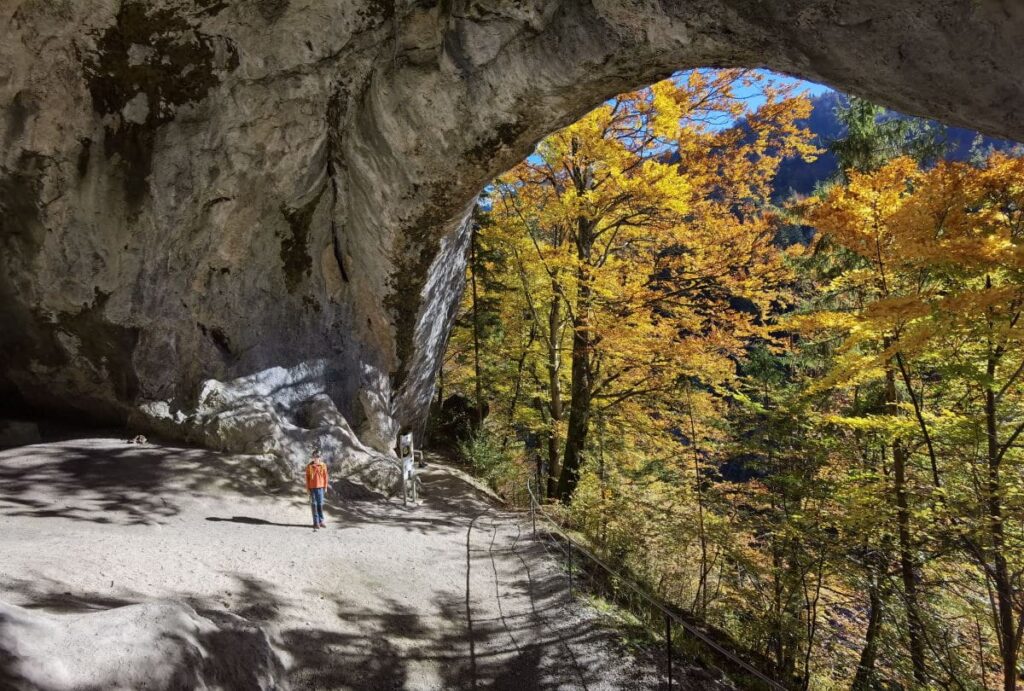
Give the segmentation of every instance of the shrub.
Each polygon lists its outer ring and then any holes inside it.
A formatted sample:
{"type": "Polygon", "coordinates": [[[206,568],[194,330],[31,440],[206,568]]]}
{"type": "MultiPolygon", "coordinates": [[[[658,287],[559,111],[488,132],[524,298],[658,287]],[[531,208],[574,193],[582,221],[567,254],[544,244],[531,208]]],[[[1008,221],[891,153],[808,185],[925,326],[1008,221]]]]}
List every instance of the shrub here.
{"type": "Polygon", "coordinates": [[[483,479],[502,497],[511,503],[519,503],[524,501],[526,483],[531,473],[519,445],[503,444],[496,434],[485,426],[477,430],[466,440],[459,444],[459,454],[462,460],[470,466],[474,474],[483,479]]]}

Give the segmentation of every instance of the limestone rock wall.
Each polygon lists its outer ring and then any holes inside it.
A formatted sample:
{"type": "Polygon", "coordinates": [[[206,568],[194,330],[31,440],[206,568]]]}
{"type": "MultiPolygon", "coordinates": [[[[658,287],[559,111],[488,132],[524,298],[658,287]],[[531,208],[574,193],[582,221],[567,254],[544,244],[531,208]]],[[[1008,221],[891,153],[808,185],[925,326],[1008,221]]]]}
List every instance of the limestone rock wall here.
{"type": "Polygon", "coordinates": [[[106,420],[134,420],[186,438],[219,414],[202,400],[213,383],[244,393],[241,405],[277,415],[281,424],[303,430],[303,409],[325,395],[363,442],[385,453],[399,427],[420,427],[463,281],[467,211],[482,185],[526,154],[537,140],[617,92],[654,81],[680,68],[703,65],[766,66],[832,84],[910,112],[1023,139],[1024,6],[1010,0],[865,0],[852,4],[825,0],[591,0],[445,0],[8,0],[0,4],[0,394],[6,403],[106,420]]]}
{"type": "Polygon", "coordinates": [[[177,601],[157,601],[86,613],[53,615],[0,602],[0,687],[11,689],[46,689],[50,690],[147,688],[156,691],[226,689],[278,690],[288,688],[284,665],[262,628],[227,611],[210,611],[199,614],[192,607],[177,601]]]}

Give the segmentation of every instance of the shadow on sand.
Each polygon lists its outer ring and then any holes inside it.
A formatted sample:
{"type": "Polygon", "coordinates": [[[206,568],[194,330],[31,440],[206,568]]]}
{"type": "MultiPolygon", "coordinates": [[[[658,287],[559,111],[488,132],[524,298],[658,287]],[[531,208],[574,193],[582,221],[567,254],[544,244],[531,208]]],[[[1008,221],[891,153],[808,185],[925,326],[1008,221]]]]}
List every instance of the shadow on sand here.
{"type": "Polygon", "coordinates": [[[239,524],[261,526],[268,526],[311,529],[312,523],[305,524],[293,523],[279,523],[257,518],[242,516],[234,516],[230,518],[210,516],[204,519],[211,522],[227,522],[239,524]]]}
{"type": "MultiPolygon", "coordinates": [[[[463,546],[465,561],[451,566],[460,582],[465,572],[467,592],[460,596],[446,589],[431,589],[428,578],[415,603],[390,599],[372,605],[331,592],[321,593],[324,619],[296,626],[287,613],[294,609],[294,598],[274,582],[239,572],[229,574],[235,583],[229,603],[222,596],[187,590],[161,595],[186,602],[202,614],[230,611],[267,628],[274,645],[292,658],[291,683],[293,689],[384,689],[418,686],[425,666],[435,671],[443,687],[513,689],[586,687],[599,683],[617,662],[612,656],[577,660],[574,650],[591,648],[608,635],[596,622],[566,616],[567,591],[564,570],[533,566],[550,560],[541,543],[516,538],[518,549],[496,551],[487,531],[517,518],[496,510],[475,489],[433,464],[424,474],[423,501],[415,507],[387,500],[344,480],[337,480],[327,503],[328,514],[345,528],[371,524],[374,530],[397,530],[432,538],[446,534],[463,546]],[[497,595],[517,601],[516,611],[469,615],[468,604],[497,595]],[[494,570],[495,584],[469,593],[469,563],[474,572],[494,570]],[[482,532],[469,544],[472,518],[487,513],[495,522],[491,527],[476,525],[482,532]]],[[[297,518],[308,510],[301,483],[277,484],[259,466],[223,454],[195,449],[73,441],[0,453],[0,514],[126,525],[150,524],[178,516],[183,498],[193,493],[231,494],[293,500],[297,518]],[[43,485],[61,501],[40,501],[43,485]]],[[[4,589],[24,606],[66,613],[95,611],[152,599],[131,589],[112,594],[68,589],[62,581],[36,577],[7,583],[4,589]]],[[[243,516],[205,516],[205,522],[288,528],[311,528],[305,523],[278,522],[243,516]]],[[[207,641],[215,650],[220,641],[207,641]]]]}

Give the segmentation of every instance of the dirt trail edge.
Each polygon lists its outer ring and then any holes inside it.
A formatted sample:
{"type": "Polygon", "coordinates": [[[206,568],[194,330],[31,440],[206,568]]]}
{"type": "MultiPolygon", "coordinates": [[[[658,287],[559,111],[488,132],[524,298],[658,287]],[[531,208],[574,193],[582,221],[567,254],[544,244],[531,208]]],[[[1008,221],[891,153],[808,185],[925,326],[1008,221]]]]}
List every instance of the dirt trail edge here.
{"type": "Polygon", "coordinates": [[[568,599],[564,572],[518,514],[507,512],[446,468],[433,464],[424,471],[421,504],[415,508],[382,499],[345,481],[335,482],[327,503],[327,529],[314,532],[302,484],[275,486],[251,459],[199,450],[127,443],[116,439],[79,439],[0,451],[0,601],[49,615],[77,615],[161,600],[182,602],[201,614],[229,613],[262,627],[283,662],[292,689],[651,688],[664,683],[653,663],[632,658],[586,605],[568,599]]]}

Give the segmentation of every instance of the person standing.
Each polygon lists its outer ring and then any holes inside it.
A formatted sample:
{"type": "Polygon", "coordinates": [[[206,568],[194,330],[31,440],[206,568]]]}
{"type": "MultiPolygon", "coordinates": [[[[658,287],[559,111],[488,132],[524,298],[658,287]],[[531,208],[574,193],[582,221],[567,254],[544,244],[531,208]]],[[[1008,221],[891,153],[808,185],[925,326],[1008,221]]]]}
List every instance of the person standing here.
{"type": "Polygon", "coordinates": [[[328,469],[321,457],[319,450],[314,450],[311,460],[305,469],[306,483],[307,489],[310,495],[314,530],[326,527],[323,512],[323,505],[325,492],[328,485],[328,469]]]}

